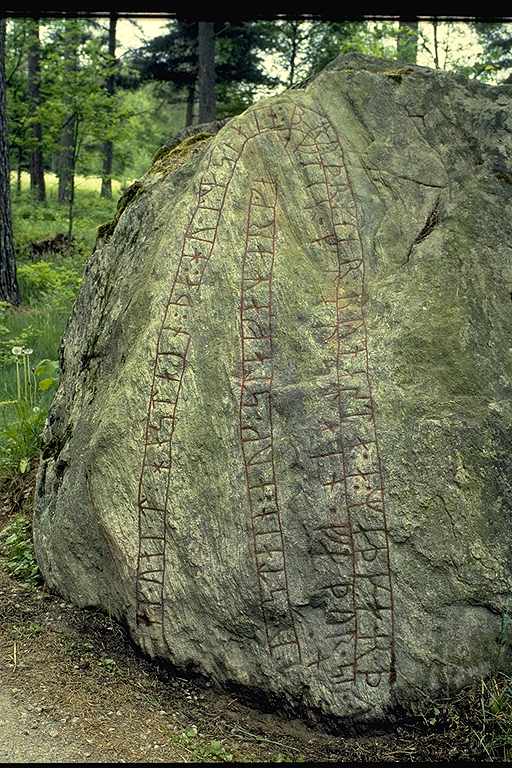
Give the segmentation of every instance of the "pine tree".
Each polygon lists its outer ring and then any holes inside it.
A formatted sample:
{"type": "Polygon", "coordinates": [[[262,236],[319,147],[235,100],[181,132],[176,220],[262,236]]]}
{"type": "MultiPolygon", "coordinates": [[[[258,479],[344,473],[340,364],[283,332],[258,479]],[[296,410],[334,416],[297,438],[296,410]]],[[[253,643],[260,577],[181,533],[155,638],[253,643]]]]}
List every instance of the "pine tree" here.
{"type": "Polygon", "coordinates": [[[418,35],[418,21],[408,21],[400,20],[397,38],[397,56],[399,60],[408,63],[415,64],[417,59],[418,35]]]}

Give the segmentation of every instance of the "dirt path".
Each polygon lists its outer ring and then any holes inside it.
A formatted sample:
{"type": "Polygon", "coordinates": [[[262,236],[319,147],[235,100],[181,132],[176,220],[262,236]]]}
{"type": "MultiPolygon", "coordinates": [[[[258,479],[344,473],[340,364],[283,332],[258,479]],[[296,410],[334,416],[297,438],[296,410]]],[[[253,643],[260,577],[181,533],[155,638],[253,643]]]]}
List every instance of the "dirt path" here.
{"type": "Polygon", "coordinates": [[[464,759],[482,760],[482,753],[444,726],[429,729],[420,723],[362,737],[333,735],[275,713],[265,713],[248,706],[240,697],[173,676],[137,654],[121,627],[99,612],[79,610],[41,589],[30,588],[7,577],[0,562],[0,762],[116,762],[311,761],[434,761],[464,759]]]}

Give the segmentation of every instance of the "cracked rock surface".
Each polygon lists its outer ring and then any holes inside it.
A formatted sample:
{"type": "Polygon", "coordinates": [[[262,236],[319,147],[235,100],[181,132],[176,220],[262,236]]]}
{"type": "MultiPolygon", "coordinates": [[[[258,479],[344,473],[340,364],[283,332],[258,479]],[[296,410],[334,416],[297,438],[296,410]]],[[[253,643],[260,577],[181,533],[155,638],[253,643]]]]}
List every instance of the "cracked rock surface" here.
{"type": "Polygon", "coordinates": [[[150,656],[166,658],[179,669],[205,674],[219,683],[247,687],[298,708],[360,722],[389,719],[423,695],[457,687],[508,664],[507,617],[510,604],[512,309],[512,87],[491,87],[432,70],[352,55],[339,58],[306,86],[260,102],[210,135],[203,133],[163,153],[121,206],[116,223],[99,238],[64,338],[61,381],[46,427],[36,495],[34,534],[37,557],[48,584],[79,606],[99,606],[126,622],[136,643],[150,656]]]}

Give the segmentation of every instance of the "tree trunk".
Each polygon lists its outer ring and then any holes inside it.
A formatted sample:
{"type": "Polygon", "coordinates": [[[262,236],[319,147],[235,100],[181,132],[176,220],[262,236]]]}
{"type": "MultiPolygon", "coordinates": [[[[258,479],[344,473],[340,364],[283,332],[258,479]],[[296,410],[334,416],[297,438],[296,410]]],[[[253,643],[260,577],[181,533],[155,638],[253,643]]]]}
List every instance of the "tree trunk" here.
{"type": "MultiPolygon", "coordinates": [[[[59,179],[58,190],[58,199],[59,203],[69,203],[73,184],[73,177],[74,141],[77,117],[76,114],[72,114],[67,117],[61,130],[59,146],[59,154],[57,164],[57,171],[59,179]]],[[[68,72],[76,72],[78,68],[78,48],[79,42],[76,34],[72,27],[65,31],[66,38],[65,53],[65,67],[68,72]]],[[[68,25],[69,21],[64,23],[68,25]]]]}
{"type": "MultiPolygon", "coordinates": [[[[40,53],[39,20],[35,19],[30,25],[29,31],[30,39],[28,54],[28,89],[31,111],[33,115],[37,114],[40,104],[40,53]]],[[[39,120],[32,125],[33,145],[31,154],[30,181],[31,193],[40,201],[45,201],[46,195],[42,147],[42,126],[39,120]]]]}
{"type": "Polygon", "coordinates": [[[73,182],[73,169],[74,143],[76,116],[72,114],[66,121],[61,131],[58,161],[58,175],[59,179],[58,190],[58,201],[63,204],[70,201],[73,182]]]}
{"type": "Polygon", "coordinates": [[[195,83],[188,87],[187,98],[186,121],[185,127],[188,127],[193,124],[193,118],[195,95],[195,83]]]}
{"type": "Polygon", "coordinates": [[[437,36],[438,29],[437,24],[437,20],[433,19],[433,28],[434,50],[434,61],[435,69],[439,69],[439,55],[438,34],[437,36]]]}
{"type": "Polygon", "coordinates": [[[214,22],[199,22],[198,43],[199,41],[199,123],[214,121],[216,118],[215,72],[215,49],[214,26],[214,22]]]}
{"type": "Polygon", "coordinates": [[[292,26],[292,36],[290,57],[289,76],[288,86],[291,87],[293,86],[295,77],[295,70],[297,53],[298,43],[298,26],[299,22],[293,21],[295,22],[291,22],[292,26]]]}
{"type": "Polygon", "coordinates": [[[5,42],[6,22],[5,18],[0,18],[0,299],[16,305],[20,304],[20,298],[16,275],[16,266],[12,226],[10,192],[10,175],[7,136],[5,65],[5,42]]]}
{"type": "Polygon", "coordinates": [[[23,151],[21,146],[18,146],[17,159],[16,185],[16,195],[19,196],[22,190],[22,171],[23,151]]]}
{"type": "MultiPolygon", "coordinates": [[[[112,198],[112,175],[113,153],[113,143],[112,139],[107,139],[103,145],[103,165],[101,191],[101,197],[108,198],[112,198]]],[[[110,11],[108,52],[111,66],[114,67],[116,62],[115,56],[116,52],[116,36],[117,14],[115,11],[110,11]]],[[[112,100],[115,93],[115,75],[112,71],[107,78],[106,83],[106,89],[112,100]]]]}
{"type": "Polygon", "coordinates": [[[415,64],[417,59],[418,29],[418,21],[399,21],[399,28],[397,38],[397,56],[399,60],[406,63],[415,64]]]}
{"type": "Polygon", "coordinates": [[[75,186],[75,171],[78,154],[78,145],[79,123],[78,117],[74,119],[74,129],[72,143],[71,174],[71,178],[68,213],[68,237],[71,245],[72,232],[73,230],[74,214],[75,186]]]}

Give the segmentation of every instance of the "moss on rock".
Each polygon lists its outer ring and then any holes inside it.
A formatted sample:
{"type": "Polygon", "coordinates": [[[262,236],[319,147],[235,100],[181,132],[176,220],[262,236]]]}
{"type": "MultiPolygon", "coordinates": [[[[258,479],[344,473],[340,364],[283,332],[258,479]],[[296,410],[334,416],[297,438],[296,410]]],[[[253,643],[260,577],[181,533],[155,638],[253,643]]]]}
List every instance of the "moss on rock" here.
{"type": "Polygon", "coordinates": [[[119,199],[117,205],[116,213],[113,219],[110,221],[100,225],[97,229],[97,234],[96,247],[98,244],[99,240],[108,239],[113,233],[121,215],[127,207],[143,190],[143,183],[139,180],[135,180],[123,193],[119,199]]]}
{"type": "Polygon", "coordinates": [[[148,173],[172,173],[197,152],[199,148],[204,149],[205,142],[207,142],[211,139],[213,134],[201,132],[186,138],[176,146],[172,148],[165,146],[161,147],[155,154],[153,161],[148,173]]]}

